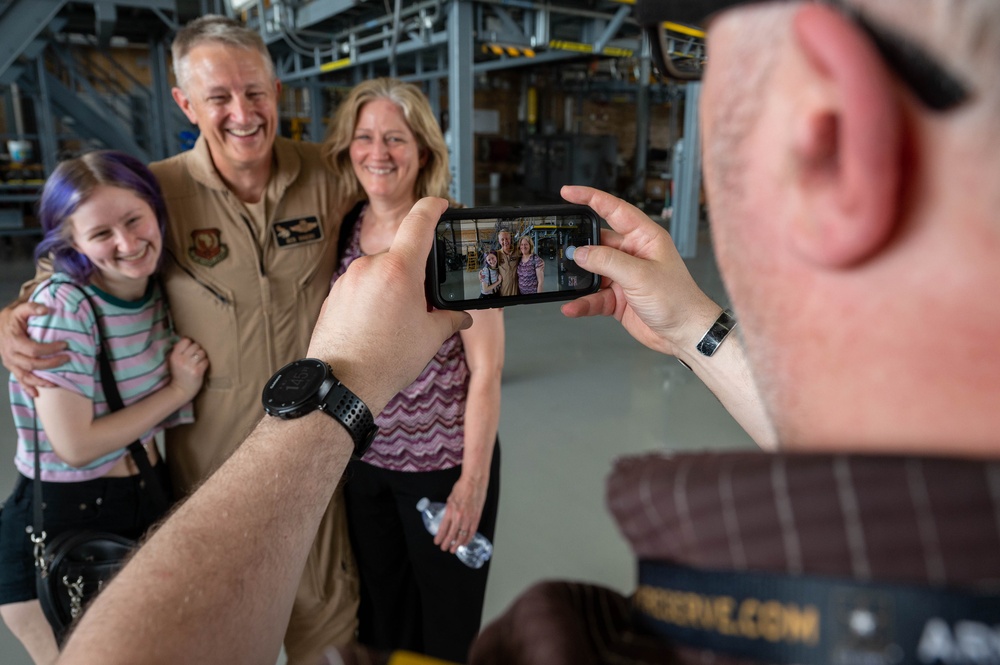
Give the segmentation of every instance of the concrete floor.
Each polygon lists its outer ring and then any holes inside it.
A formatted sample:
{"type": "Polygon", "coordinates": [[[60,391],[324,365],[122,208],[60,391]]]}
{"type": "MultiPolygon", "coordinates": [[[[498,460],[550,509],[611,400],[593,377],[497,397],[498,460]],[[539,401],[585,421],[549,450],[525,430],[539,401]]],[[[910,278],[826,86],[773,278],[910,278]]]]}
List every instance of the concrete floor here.
{"type": "MultiPolygon", "coordinates": [[[[708,448],[748,448],[754,445],[702,384],[676,361],[643,348],[611,319],[566,320],[556,304],[509,307],[506,311],[507,342],[500,435],[502,443],[502,491],[494,555],[484,613],[484,624],[499,615],[523,589],[542,579],[568,579],[594,582],[625,592],[634,588],[635,562],[605,507],[605,480],[615,458],[650,450],[708,448]]],[[[9,243],[0,237],[0,301],[7,303],[16,295],[18,285],[33,273],[26,240],[9,243]]],[[[6,388],[0,410],[0,498],[8,496],[16,475],[12,463],[14,440],[6,388]]],[[[721,303],[727,301],[704,232],[698,256],[687,263],[701,286],[721,303]]],[[[31,665],[27,655],[5,627],[0,627],[0,664],[31,665]]]]}

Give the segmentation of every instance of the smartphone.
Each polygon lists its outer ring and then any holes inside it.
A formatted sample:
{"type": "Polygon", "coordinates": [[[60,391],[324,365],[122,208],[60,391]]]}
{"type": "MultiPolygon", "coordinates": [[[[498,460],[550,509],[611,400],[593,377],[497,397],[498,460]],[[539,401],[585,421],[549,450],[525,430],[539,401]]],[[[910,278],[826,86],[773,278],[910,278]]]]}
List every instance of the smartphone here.
{"type": "Polygon", "coordinates": [[[569,204],[504,207],[482,207],[451,209],[441,216],[436,228],[435,241],[428,263],[426,283],[428,303],[439,309],[458,310],[494,308],[522,304],[569,300],[597,291],[600,286],[600,276],[582,269],[573,260],[576,248],[599,243],[600,218],[589,207],[569,204]]]}

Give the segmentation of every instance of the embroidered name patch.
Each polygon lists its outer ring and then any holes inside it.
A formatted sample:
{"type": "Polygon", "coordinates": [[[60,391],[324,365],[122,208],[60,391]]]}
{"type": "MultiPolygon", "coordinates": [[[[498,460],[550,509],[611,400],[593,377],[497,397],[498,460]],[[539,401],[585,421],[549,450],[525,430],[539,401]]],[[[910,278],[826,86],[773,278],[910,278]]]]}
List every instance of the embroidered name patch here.
{"type": "Polygon", "coordinates": [[[194,261],[204,266],[211,267],[226,259],[229,253],[228,246],[221,242],[221,229],[211,228],[213,229],[198,229],[191,232],[191,244],[188,249],[188,255],[194,261]]]}
{"type": "Polygon", "coordinates": [[[323,230],[316,216],[302,218],[277,222],[272,226],[275,239],[279,247],[284,247],[313,242],[323,239],[323,230]]]}

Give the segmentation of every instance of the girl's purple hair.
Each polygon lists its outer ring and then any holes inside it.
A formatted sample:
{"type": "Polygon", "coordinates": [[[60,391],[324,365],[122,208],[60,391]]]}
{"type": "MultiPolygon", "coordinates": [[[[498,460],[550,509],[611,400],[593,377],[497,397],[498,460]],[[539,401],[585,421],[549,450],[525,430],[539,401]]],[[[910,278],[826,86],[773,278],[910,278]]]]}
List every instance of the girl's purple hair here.
{"type": "MultiPolygon", "coordinates": [[[[73,280],[81,284],[89,281],[95,268],[89,259],[72,246],[72,230],[66,222],[100,185],[129,189],[149,205],[156,215],[161,236],[165,233],[167,218],[166,209],[161,190],[154,176],[141,161],[123,152],[106,150],[92,152],[60,163],[44,185],[38,208],[38,216],[44,235],[34,252],[36,261],[47,256],[51,258],[54,270],[68,274],[73,280]]],[[[161,265],[163,258],[162,251],[157,266],[161,265]]]]}

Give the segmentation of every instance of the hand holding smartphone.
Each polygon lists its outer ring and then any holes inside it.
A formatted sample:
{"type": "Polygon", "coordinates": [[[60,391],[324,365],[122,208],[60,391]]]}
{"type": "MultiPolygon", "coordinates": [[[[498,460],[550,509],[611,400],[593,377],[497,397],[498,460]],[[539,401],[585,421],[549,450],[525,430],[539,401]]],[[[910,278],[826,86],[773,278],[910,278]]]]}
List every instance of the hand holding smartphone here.
{"type": "Polygon", "coordinates": [[[426,284],[428,302],[438,309],[459,310],[495,308],[518,304],[571,300],[599,289],[600,277],[577,266],[573,259],[576,248],[599,243],[599,218],[588,206],[560,204],[558,205],[450,209],[440,219],[435,230],[435,242],[428,261],[426,284]]]}

